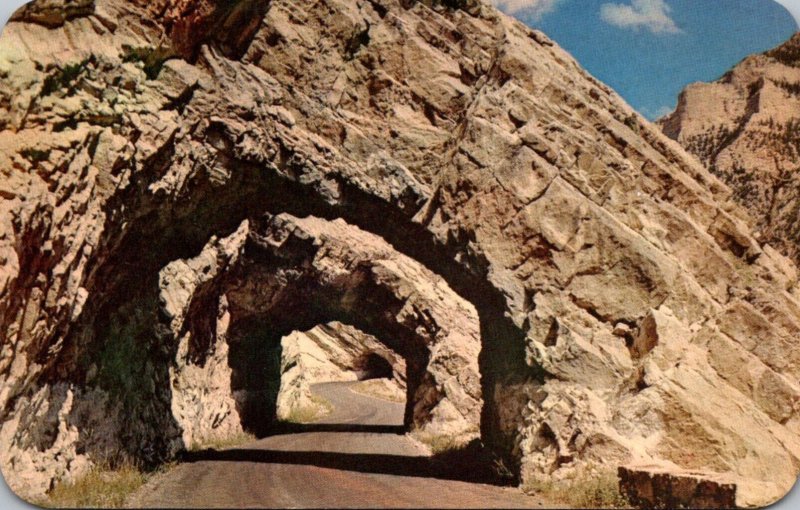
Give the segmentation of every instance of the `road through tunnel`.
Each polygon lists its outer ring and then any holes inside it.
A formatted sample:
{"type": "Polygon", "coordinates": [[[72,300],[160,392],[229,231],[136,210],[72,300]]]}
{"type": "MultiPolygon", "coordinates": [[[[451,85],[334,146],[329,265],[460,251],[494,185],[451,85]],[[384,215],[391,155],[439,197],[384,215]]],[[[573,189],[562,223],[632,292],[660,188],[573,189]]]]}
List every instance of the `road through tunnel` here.
{"type": "Polygon", "coordinates": [[[294,331],[281,339],[280,387],[276,407],[277,419],[280,427],[291,429],[297,425],[321,420],[325,423],[339,423],[343,427],[348,424],[354,425],[377,424],[386,426],[397,432],[408,432],[404,417],[409,399],[407,383],[408,375],[406,358],[387,346],[385,341],[353,326],[339,322],[329,322],[305,331],[294,331]],[[379,399],[378,403],[368,398],[355,398],[356,394],[379,399]],[[333,393],[333,400],[325,395],[333,393]]]}

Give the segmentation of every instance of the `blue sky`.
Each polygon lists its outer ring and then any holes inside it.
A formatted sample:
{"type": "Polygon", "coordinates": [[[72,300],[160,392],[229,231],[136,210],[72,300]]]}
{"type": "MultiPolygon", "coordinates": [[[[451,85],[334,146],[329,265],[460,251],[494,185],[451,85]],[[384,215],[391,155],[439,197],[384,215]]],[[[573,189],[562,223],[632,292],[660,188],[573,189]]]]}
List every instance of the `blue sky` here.
{"type": "Polygon", "coordinates": [[[785,8],[772,0],[494,0],[499,7],[531,26],[542,30],[576,57],[578,61],[594,75],[619,92],[632,106],[651,119],[674,109],[679,92],[690,82],[715,80],[747,55],[769,49],[788,39],[798,28],[797,22],[785,8]]]}

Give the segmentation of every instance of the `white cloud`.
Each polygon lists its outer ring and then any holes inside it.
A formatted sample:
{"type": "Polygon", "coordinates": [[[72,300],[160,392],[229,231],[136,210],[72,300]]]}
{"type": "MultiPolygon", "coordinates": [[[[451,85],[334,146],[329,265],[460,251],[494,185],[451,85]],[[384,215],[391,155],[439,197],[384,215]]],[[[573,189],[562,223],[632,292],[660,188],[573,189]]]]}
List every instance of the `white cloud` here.
{"type": "Polygon", "coordinates": [[[671,9],[664,0],[632,0],[631,5],[623,4],[602,4],[601,9],[601,18],[609,24],[622,28],[631,28],[636,30],[644,28],[656,34],[672,33],[673,34],[683,32],[669,15],[671,9]]]}
{"type": "Polygon", "coordinates": [[[660,118],[670,114],[674,111],[674,107],[667,106],[663,106],[651,109],[652,108],[642,107],[639,112],[644,115],[648,120],[654,121],[660,118]]]}
{"type": "Polygon", "coordinates": [[[789,11],[798,23],[800,26],[800,0],[776,0],[781,4],[789,11]]]}
{"type": "Polygon", "coordinates": [[[492,0],[500,9],[509,14],[524,13],[531,16],[535,20],[539,20],[545,15],[555,10],[557,6],[563,0],[492,0]]]}

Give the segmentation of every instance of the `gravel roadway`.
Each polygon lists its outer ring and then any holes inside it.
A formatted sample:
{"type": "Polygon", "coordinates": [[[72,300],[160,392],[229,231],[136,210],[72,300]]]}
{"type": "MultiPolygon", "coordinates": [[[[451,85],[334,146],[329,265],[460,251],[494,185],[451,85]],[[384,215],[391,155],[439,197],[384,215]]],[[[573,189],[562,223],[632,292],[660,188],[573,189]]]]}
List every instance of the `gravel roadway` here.
{"type": "Polygon", "coordinates": [[[314,386],[313,391],[330,402],[335,409],[328,416],[312,424],[300,425],[249,444],[223,451],[209,450],[187,454],[186,459],[168,471],[155,476],[129,500],[129,507],[172,508],[501,508],[539,508],[545,505],[541,500],[522,494],[518,489],[454,480],[433,468],[425,450],[419,444],[402,434],[404,405],[356,393],[349,388],[355,383],[327,383],[314,386]]]}

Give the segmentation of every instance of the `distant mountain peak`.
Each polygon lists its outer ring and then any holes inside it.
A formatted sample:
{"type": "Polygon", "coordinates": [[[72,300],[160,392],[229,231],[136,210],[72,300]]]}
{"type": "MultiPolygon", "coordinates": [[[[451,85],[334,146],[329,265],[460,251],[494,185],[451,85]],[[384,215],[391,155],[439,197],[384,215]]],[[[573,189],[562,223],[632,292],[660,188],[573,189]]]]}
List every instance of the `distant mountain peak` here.
{"type": "Polygon", "coordinates": [[[800,32],[798,32],[785,43],[765,53],[766,56],[782,64],[793,67],[800,67],[800,32]]]}
{"type": "Polygon", "coordinates": [[[762,241],[772,244],[796,261],[800,261],[800,32],[784,43],[764,53],[747,57],[716,82],[692,84],[682,91],[676,111],[658,121],[664,133],[676,140],[732,188],[734,198],[749,210],[762,241]]]}

